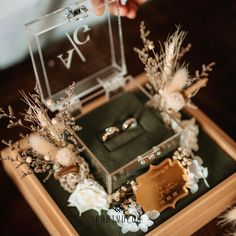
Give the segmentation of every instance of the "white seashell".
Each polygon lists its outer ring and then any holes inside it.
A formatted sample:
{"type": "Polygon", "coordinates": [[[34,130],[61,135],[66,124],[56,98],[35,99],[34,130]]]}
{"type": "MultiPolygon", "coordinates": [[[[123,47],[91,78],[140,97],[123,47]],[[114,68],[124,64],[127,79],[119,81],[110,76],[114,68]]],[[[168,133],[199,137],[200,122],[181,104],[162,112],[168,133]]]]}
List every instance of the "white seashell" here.
{"type": "Polygon", "coordinates": [[[45,156],[49,156],[50,160],[54,160],[57,152],[58,152],[58,148],[54,145],[52,144],[42,137],[37,133],[33,133],[29,135],[28,139],[30,147],[34,150],[39,154],[45,156]]]}
{"type": "Polygon", "coordinates": [[[108,198],[108,196],[103,187],[100,185],[95,181],[91,179],[84,179],[84,180],[78,183],[75,190],[70,196],[68,200],[69,204],[68,206],[76,207],[80,214],[81,215],[82,213],[91,209],[93,209],[98,212],[99,216],[101,214],[101,210],[108,210],[109,206],[107,198],[108,198]]]}

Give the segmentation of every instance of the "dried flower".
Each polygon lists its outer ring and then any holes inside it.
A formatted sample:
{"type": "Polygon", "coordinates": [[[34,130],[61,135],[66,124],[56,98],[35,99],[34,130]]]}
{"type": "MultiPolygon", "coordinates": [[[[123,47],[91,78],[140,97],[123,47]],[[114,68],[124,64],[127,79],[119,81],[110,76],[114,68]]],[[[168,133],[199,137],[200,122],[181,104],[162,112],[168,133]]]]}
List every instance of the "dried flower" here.
{"type": "Polygon", "coordinates": [[[183,40],[186,36],[186,32],[180,31],[180,27],[169,37],[161,48],[159,53],[154,51],[154,42],[148,39],[150,32],[146,30],[144,22],[141,22],[140,29],[140,36],[144,45],[142,49],[134,48],[135,52],[137,52],[141,61],[145,66],[144,70],[151,85],[151,94],[156,98],[152,101],[157,103],[158,109],[166,113],[170,113],[174,116],[178,112],[186,105],[192,106],[191,99],[200,89],[206,85],[208,78],[208,72],[212,70],[213,62],[206,66],[202,65],[202,72],[196,71],[194,78],[189,78],[189,73],[186,67],[180,64],[180,60],[184,55],[184,54],[190,50],[191,45],[189,43],[186,47],[182,47],[183,40]]]}
{"type": "MultiPolygon", "coordinates": [[[[17,161],[19,166],[26,164],[28,166],[27,171],[23,172],[23,176],[33,173],[48,173],[46,179],[56,171],[53,167],[57,162],[62,166],[67,166],[84,163],[82,157],[78,156],[81,151],[83,151],[83,147],[79,143],[75,136],[75,131],[79,131],[81,128],[75,124],[75,120],[70,116],[69,107],[71,99],[72,98],[75,84],[73,83],[66,91],[66,97],[60,98],[59,102],[62,108],[58,113],[56,117],[51,119],[46,108],[44,106],[41,101],[39,89],[37,83],[36,85],[34,94],[28,94],[21,92],[23,98],[22,100],[28,105],[28,109],[21,116],[24,118],[17,118],[11,106],[8,107],[8,111],[5,111],[0,107],[0,118],[8,118],[9,122],[8,129],[17,126],[21,126],[27,128],[33,133],[26,137],[25,137],[28,141],[29,146],[27,150],[22,150],[17,145],[13,145],[11,141],[8,142],[3,140],[3,143],[10,147],[13,150],[18,153],[17,159],[13,159],[9,157],[4,158],[4,160],[17,161]]],[[[85,172],[88,170],[84,170],[84,176],[86,175],[85,172]]]]}
{"type": "Polygon", "coordinates": [[[44,156],[45,158],[43,159],[48,160],[54,160],[57,152],[58,152],[59,148],[57,147],[53,144],[49,142],[44,138],[37,133],[33,133],[29,135],[28,140],[30,147],[34,150],[40,155],[44,156]]]}
{"type": "Polygon", "coordinates": [[[56,162],[61,165],[64,166],[71,166],[76,164],[77,160],[76,154],[73,151],[73,150],[67,147],[59,149],[57,153],[56,152],[55,161],[56,162]]]}
{"type": "Polygon", "coordinates": [[[236,232],[235,229],[236,231],[236,206],[233,206],[231,207],[224,212],[219,218],[219,222],[218,223],[223,226],[226,225],[227,225],[233,230],[236,232]]]}
{"type": "Polygon", "coordinates": [[[75,190],[70,196],[68,200],[69,204],[69,206],[76,207],[81,215],[84,212],[88,210],[93,209],[97,211],[99,215],[101,214],[101,210],[108,210],[109,206],[107,199],[107,194],[104,189],[104,188],[95,181],[91,179],[84,179],[84,180],[78,183],[76,188],[75,190]]]}

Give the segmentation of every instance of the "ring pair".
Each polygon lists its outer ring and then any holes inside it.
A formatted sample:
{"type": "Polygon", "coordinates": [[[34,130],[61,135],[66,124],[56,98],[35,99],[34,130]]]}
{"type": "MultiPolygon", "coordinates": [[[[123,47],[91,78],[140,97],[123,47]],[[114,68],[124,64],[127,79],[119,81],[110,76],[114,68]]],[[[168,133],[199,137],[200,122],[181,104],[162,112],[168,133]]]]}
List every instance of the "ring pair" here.
{"type": "MultiPolygon", "coordinates": [[[[120,129],[119,128],[115,126],[112,126],[107,128],[106,127],[105,132],[102,137],[102,141],[105,142],[109,139],[115,136],[120,133],[120,129]]],[[[134,118],[130,118],[126,120],[122,125],[122,129],[123,131],[132,129],[136,127],[137,125],[137,120],[134,118]]]]}

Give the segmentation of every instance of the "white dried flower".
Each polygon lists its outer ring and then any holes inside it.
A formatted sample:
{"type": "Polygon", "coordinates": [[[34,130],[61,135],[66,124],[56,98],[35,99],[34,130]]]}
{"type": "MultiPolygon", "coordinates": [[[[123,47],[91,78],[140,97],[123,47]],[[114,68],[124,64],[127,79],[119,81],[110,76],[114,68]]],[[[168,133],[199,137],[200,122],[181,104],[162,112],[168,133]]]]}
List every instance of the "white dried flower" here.
{"type": "Polygon", "coordinates": [[[121,220],[117,221],[117,225],[122,228],[121,229],[122,233],[125,234],[129,232],[137,232],[139,230],[138,226],[136,222],[137,221],[136,217],[132,216],[129,216],[127,219],[122,212],[121,214],[120,212],[120,215],[116,217],[121,220]]]}
{"type": "Polygon", "coordinates": [[[46,139],[42,137],[37,133],[33,133],[29,135],[28,139],[30,147],[34,150],[39,154],[41,155],[50,157],[50,160],[54,160],[57,152],[58,152],[59,149],[54,145],[46,140],[46,139]]]}
{"type": "Polygon", "coordinates": [[[198,161],[199,160],[193,160],[191,165],[188,168],[188,172],[189,180],[187,184],[187,186],[190,190],[192,194],[198,191],[198,183],[200,179],[203,179],[206,186],[209,187],[209,185],[206,179],[208,176],[208,170],[207,168],[202,166],[198,161]]]}
{"type": "MultiPolygon", "coordinates": [[[[236,206],[234,206],[229,209],[219,217],[220,219],[219,224],[224,225],[229,224],[230,227],[231,225],[233,229],[234,228],[236,227],[236,206]]],[[[236,235],[236,232],[235,233],[236,235]]]]}
{"type": "Polygon", "coordinates": [[[60,178],[59,179],[60,184],[63,189],[70,193],[73,193],[71,192],[75,191],[77,184],[81,181],[81,177],[80,173],[69,173],[65,175],[64,175],[60,178]]]}
{"type": "Polygon", "coordinates": [[[178,92],[174,92],[170,93],[166,90],[160,90],[161,100],[160,104],[163,109],[168,112],[175,111],[173,112],[177,112],[179,111],[184,107],[185,103],[185,102],[184,98],[182,94],[178,92]]]}
{"type": "Polygon", "coordinates": [[[148,227],[152,226],[153,225],[153,221],[151,220],[150,219],[148,215],[147,214],[143,214],[140,218],[140,223],[138,224],[138,228],[144,232],[147,232],[148,231],[148,227]]]}
{"type": "Polygon", "coordinates": [[[55,160],[57,163],[63,166],[68,166],[66,167],[70,166],[75,165],[77,161],[77,157],[76,155],[70,148],[67,147],[59,149],[56,155],[55,160]]]}
{"type": "Polygon", "coordinates": [[[91,179],[84,179],[84,180],[78,183],[76,188],[75,190],[70,196],[68,200],[69,204],[69,206],[76,207],[81,215],[84,212],[92,209],[98,212],[99,216],[101,214],[101,210],[108,210],[109,206],[109,204],[107,198],[108,196],[103,187],[100,185],[95,181],[91,179]]]}
{"type": "Polygon", "coordinates": [[[173,71],[173,70],[176,66],[177,61],[180,51],[181,46],[186,34],[184,31],[179,31],[180,28],[177,28],[177,29],[173,35],[171,35],[169,39],[164,43],[165,50],[164,54],[165,56],[163,60],[162,77],[164,84],[168,82],[171,78],[173,71]]]}
{"type": "Polygon", "coordinates": [[[196,121],[195,118],[193,118],[189,120],[185,120],[181,122],[181,126],[183,127],[183,132],[181,135],[180,145],[188,151],[190,152],[192,150],[197,151],[199,147],[198,144],[198,139],[197,137],[199,132],[199,128],[198,125],[195,124],[196,121]]]}
{"type": "Polygon", "coordinates": [[[153,220],[157,219],[160,215],[160,212],[159,212],[156,210],[151,210],[153,211],[148,211],[144,213],[152,220],[153,220]]]}

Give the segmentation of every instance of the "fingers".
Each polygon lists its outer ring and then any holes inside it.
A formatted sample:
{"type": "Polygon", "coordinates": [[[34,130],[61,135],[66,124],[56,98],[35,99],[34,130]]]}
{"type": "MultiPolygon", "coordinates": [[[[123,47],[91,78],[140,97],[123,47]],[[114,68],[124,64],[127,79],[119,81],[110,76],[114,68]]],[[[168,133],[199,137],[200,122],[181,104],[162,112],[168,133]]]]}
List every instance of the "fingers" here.
{"type": "Polygon", "coordinates": [[[94,10],[97,16],[102,16],[104,12],[105,8],[103,5],[104,4],[104,0],[91,0],[92,5],[94,8],[94,10]]]}
{"type": "Polygon", "coordinates": [[[127,1],[126,7],[128,8],[128,12],[126,16],[127,17],[130,19],[134,19],[136,16],[138,8],[137,4],[134,3],[136,2],[130,1],[128,3],[127,1]]]}
{"type": "MultiPolygon", "coordinates": [[[[146,2],[148,0],[128,0],[125,5],[119,4],[120,15],[122,16],[126,16],[126,17],[131,19],[135,18],[137,13],[138,7],[140,5],[146,2]]],[[[91,0],[91,2],[95,9],[95,13],[99,16],[103,15],[105,8],[106,7],[102,6],[104,4],[104,0],[91,0]]],[[[114,14],[115,14],[116,10],[116,6],[114,4],[110,9],[111,13],[114,14]]]]}

